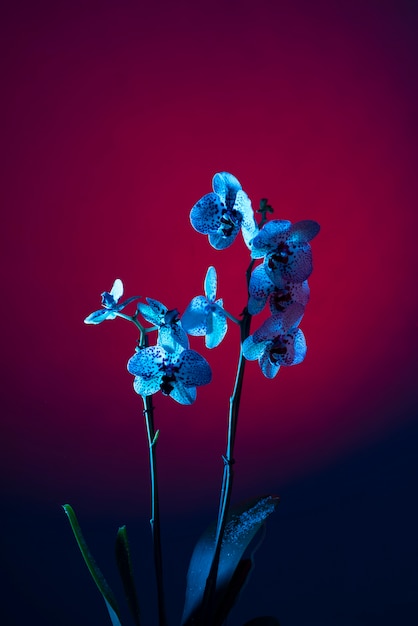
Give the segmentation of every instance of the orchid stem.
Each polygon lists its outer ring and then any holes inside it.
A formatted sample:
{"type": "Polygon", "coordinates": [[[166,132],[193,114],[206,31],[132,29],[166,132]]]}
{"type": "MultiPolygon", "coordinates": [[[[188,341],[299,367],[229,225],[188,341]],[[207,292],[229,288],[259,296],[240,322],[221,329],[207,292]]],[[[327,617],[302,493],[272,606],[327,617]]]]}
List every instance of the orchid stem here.
{"type": "MultiPolygon", "coordinates": [[[[224,466],[217,525],[214,550],[211,566],[207,577],[202,610],[202,622],[204,626],[210,625],[214,609],[214,600],[216,589],[216,583],[219,566],[222,542],[227,520],[231,497],[234,473],[234,449],[244,374],[246,360],[243,354],[242,345],[245,339],[249,336],[252,316],[245,307],[242,319],[239,323],[240,329],[240,351],[233,393],[230,398],[229,407],[228,427],[226,453],[223,457],[224,466]]],[[[247,283],[247,289],[254,261],[252,260],[246,273],[247,283]]]]}
{"type": "Polygon", "coordinates": [[[154,424],[153,415],[152,396],[143,396],[144,412],[149,450],[151,485],[151,516],[150,521],[153,544],[154,560],[157,589],[159,626],[166,626],[167,622],[165,610],[162,559],[161,536],[157,473],[156,446],[159,431],[155,431],[154,424]]]}

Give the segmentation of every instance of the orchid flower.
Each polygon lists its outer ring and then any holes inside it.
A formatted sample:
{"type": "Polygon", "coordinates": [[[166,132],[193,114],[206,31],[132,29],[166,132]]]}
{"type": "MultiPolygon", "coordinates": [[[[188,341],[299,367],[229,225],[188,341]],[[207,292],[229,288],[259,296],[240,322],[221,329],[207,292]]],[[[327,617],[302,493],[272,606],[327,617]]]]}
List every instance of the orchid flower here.
{"type": "Polygon", "coordinates": [[[196,400],[196,387],[207,384],[211,381],[212,375],[208,362],[196,351],[188,349],[183,350],[179,344],[171,351],[158,344],[150,347],[139,348],[129,361],[127,367],[129,372],[135,376],[134,383],[134,391],[143,396],[149,396],[160,391],[165,395],[169,395],[180,404],[189,405],[196,400]]]}
{"type": "Polygon", "coordinates": [[[176,345],[180,345],[183,349],[187,349],[189,345],[188,337],[182,327],[177,309],[170,310],[164,305],[158,301],[150,298],[145,298],[148,304],[142,303],[138,303],[137,307],[143,318],[158,328],[158,344],[166,347],[171,350],[175,349],[176,345]]]}
{"type": "Polygon", "coordinates": [[[111,320],[116,318],[118,313],[119,312],[132,302],[140,298],[140,296],[131,297],[119,304],[119,301],[123,294],[123,284],[120,279],[116,279],[114,282],[110,292],[103,292],[101,295],[103,309],[95,311],[85,318],[84,323],[97,325],[107,319],[111,320]]]}
{"type": "Polygon", "coordinates": [[[264,263],[253,269],[249,284],[249,293],[248,310],[251,316],[261,312],[268,301],[270,310],[273,315],[284,311],[287,307],[296,302],[306,306],[309,300],[309,288],[307,279],[300,283],[296,283],[284,282],[281,287],[276,286],[266,273],[264,263]]]}
{"type": "Polygon", "coordinates": [[[227,321],[225,313],[223,309],[223,299],[216,300],[217,282],[217,276],[215,268],[212,266],[208,268],[204,283],[205,296],[197,296],[193,298],[184,313],[181,319],[183,328],[189,335],[196,336],[205,336],[205,344],[207,348],[214,348],[220,344],[224,337],[227,331],[227,321]]]}
{"type": "Polygon", "coordinates": [[[269,317],[255,333],[246,338],[242,347],[245,358],[249,360],[258,360],[263,374],[268,378],[272,378],[276,376],[281,366],[290,366],[302,362],[306,354],[306,342],[302,330],[297,327],[303,317],[304,307],[298,303],[294,303],[283,312],[269,317]]]}
{"type": "Polygon", "coordinates": [[[251,241],[252,258],[264,258],[264,266],[266,273],[274,284],[280,288],[285,282],[296,283],[301,283],[309,277],[312,271],[312,251],[308,242],[316,236],[320,228],[315,221],[308,220],[292,223],[286,220],[273,220],[266,223],[251,241]]]}
{"type": "Polygon", "coordinates": [[[208,235],[210,244],[216,249],[220,250],[228,247],[232,244],[241,229],[247,247],[258,230],[250,200],[235,176],[226,172],[215,174],[212,182],[213,192],[205,195],[191,208],[190,220],[194,229],[200,233],[208,235]]]}

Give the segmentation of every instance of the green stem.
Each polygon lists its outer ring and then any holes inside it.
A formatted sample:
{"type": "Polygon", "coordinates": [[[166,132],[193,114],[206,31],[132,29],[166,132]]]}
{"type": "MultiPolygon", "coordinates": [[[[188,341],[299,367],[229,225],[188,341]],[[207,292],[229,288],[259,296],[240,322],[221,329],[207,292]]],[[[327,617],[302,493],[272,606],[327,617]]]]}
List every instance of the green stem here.
{"type": "Polygon", "coordinates": [[[151,486],[151,516],[150,521],[153,545],[154,560],[157,590],[159,626],[166,626],[167,622],[165,608],[163,578],[162,556],[159,503],[157,475],[156,445],[158,437],[159,431],[155,431],[154,424],[153,415],[152,396],[143,396],[144,412],[149,451],[151,486]]]}

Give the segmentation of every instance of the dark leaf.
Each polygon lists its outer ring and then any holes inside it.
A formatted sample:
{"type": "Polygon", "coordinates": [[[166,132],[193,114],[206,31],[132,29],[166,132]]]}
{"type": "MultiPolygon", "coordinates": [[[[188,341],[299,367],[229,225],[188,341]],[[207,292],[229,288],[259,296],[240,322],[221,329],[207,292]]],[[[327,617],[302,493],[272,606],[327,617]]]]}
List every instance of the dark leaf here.
{"type": "Polygon", "coordinates": [[[117,565],[122,581],[128,604],[130,610],[136,625],[140,626],[140,613],[139,604],[136,591],[131,560],[129,544],[127,535],[126,526],[122,526],[118,531],[116,541],[115,550],[117,565]]]}
{"type": "Polygon", "coordinates": [[[82,534],[75,512],[69,504],[64,504],[63,508],[68,517],[72,530],[77,542],[82,555],[92,577],[104,599],[113,626],[121,626],[118,608],[114,595],[102,573],[98,567],[92,555],[82,534]]]}
{"type": "MultiPolygon", "coordinates": [[[[278,504],[279,498],[275,496],[263,496],[244,503],[231,509],[228,517],[221,549],[215,596],[215,614],[222,606],[231,608],[232,604],[228,603],[225,598],[228,591],[233,595],[233,591],[228,588],[245,551],[269,515],[274,511],[278,504]]],[[[207,579],[212,562],[215,544],[216,524],[213,524],[203,535],[199,540],[193,552],[188,572],[185,605],[182,620],[182,626],[190,626],[199,619],[207,579]]],[[[235,600],[239,590],[234,595],[235,600]]]]}

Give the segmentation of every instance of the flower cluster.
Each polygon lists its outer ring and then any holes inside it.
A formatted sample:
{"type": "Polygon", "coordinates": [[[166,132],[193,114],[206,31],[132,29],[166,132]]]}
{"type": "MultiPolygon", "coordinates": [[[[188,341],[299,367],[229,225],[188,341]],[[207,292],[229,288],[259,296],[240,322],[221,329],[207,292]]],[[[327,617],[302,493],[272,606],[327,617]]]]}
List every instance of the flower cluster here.
{"type": "MultiPolygon", "coordinates": [[[[262,263],[253,269],[248,285],[249,299],[245,310],[248,317],[260,313],[268,303],[271,316],[251,335],[243,337],[242,351],[247,360],[258,360],[263,374],[270,379],[276,375],[281,365],[292,365],[302,362],[306,353],[306,343],[303,333],[298,327],[309,299],[308,278],[312,271],[312,251],[309,243],[319,231],[319,224],[309,220],[292,223],[286,220],[273,220],[265,223],[265,213],[273,211],[264,198],[260,204],[260,211],[263,215],[262,226],[257,225],[250,200],[236,177],[226,172],[216,173],[212,182],[213,192],[205,195],[191,208],[190,221],[195,230],[208,235],[210,244],[219,251],[232,245],[241,229],[245,243],[251,252],[251,269],[256,259],[263,259],[262,263]]],[[[123,317],[134,322],[140,330],[140,343],[128,364],[128,371],[134,375],[134,390],[144,397],[160,392],[183,404],[191,404],[196,399],[196,387],[211,382],[211,369],[205,358],[190,348],[188,336],[204,336],[206,348],[214,348],[220,344],[227,331],[227,317],[237,323],[242,324],[224,309],[222,298],[217,299],[217,276],[215,268],[210,266],[204,281],[204,294],[193,298],[181,317],[177,309],[170,310],[155,299],[146,298],[146,302],[139,302],[134,316],[130,317],[120,312],[129,304],[140,297],[133,297],[119,304],[123,291],[122,281],[117,278],[110,292],[102,293],[102,309],[91,314],[84,321],[90,324],[98,324],[107,319],[123,317]],[[153,331],[157,332],[157,343],[150,347],[144,336],[153,331]],[[138,321],[138,315],[153,326],[146,328],[138,321]]]]}
{"type": "Polygon", "coordinates": [[[251,255],[253,259],[263,258],[263,263],[254,269],[250,277],[248,310],[251,315],[259,313],[265,306],[268,300],[271,315],[253,335],[246,338],[243,344],[243,354],[249,360],[258,359],[263,375],[272,379],[278,372],[281,365],[288,366],[300,363],[306,355],[306,343],[303,333],[298,327],[309,299],[309,288],[307,280],[312,271],[312,251],[309,243],[319,231],[319,224],[310,220],[301,221],[294,224],[286,220],[274,220],[265,224],[251,242],[251,255]]]}
{"type": "MultiPolygon", "coordinates": [[[[270,379],[276,375],[281,365],[292,365],[302,362],[306,353],[306,343],[303,333],[298,327],[309,299],[308,278],[312,271],[312,251],[309,243],[319,231],[319,224],[310,220],[301,221],[293,224],[286,220],[272,220],[259,228],[256,223],[250,201],[236,178],[228,173],[223,172],[213,177],[213,193],[205,195],[192,208],[190,218],[193,227],[199,232],[209,235],[209,242],[216,250],[231,246],[241,227],[245,243],[250,248],[252,260],[263,259],[263,263],[252,271],[249,283],[249,296],[247,311],[251,316],[260,313],[268,302],[271,315],[254,334],[246,338],[243,343],[243,354],[248,361],[258,359],[263,374],[270,379]]],[[[187,313],[188,320],[193,318],[194,334],[207,334],[207,345],[213,346],[207,326],[200,323],[199,313],[211,309],[216,316],[216,305],[214,299],[194,301],[187,313]]],[[[218,315],[217,322],[223,333],[226,332],[226,319],[218,315]]],[[[260,205],[262,213],[273,211],[264,198],[260,205]]],[[[219,329],[218,334],[221,340],[223,335],[219,329]]]]}

